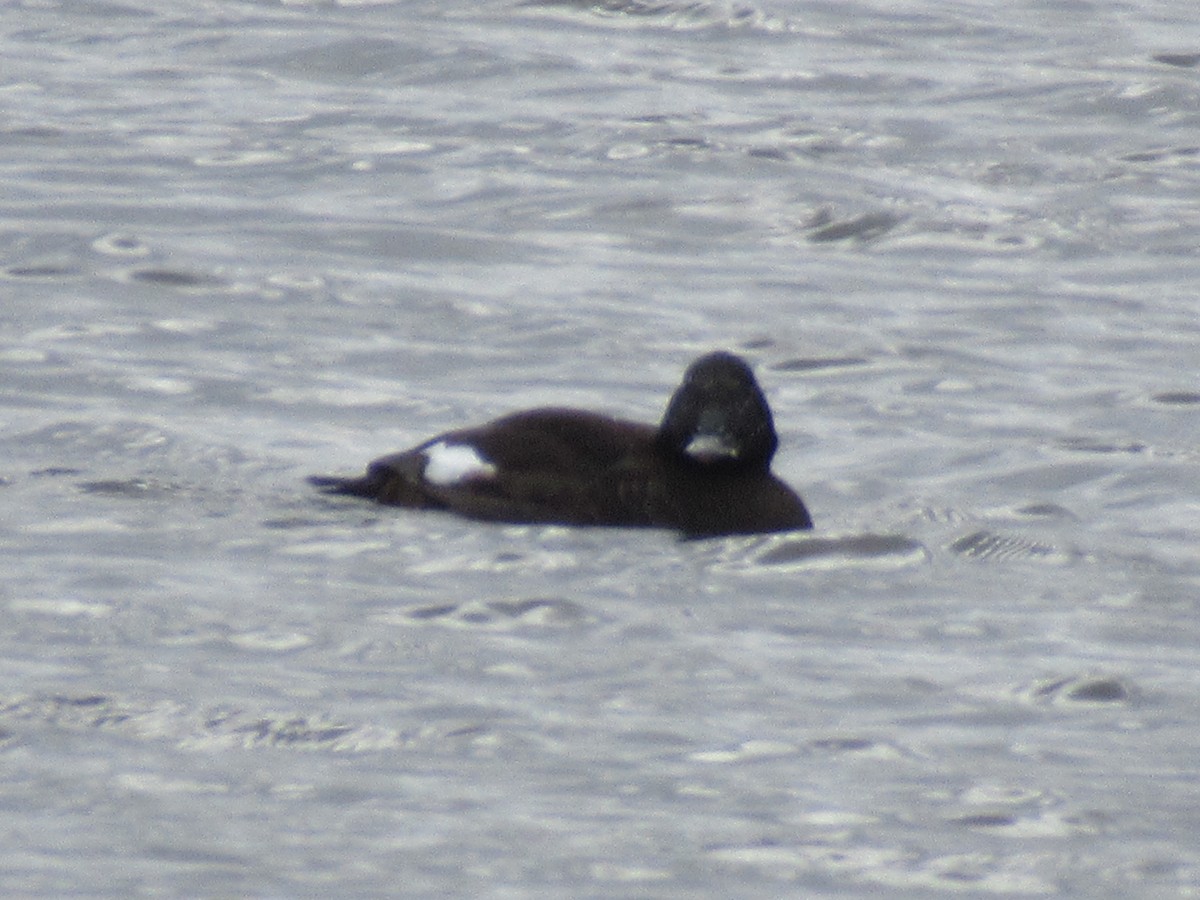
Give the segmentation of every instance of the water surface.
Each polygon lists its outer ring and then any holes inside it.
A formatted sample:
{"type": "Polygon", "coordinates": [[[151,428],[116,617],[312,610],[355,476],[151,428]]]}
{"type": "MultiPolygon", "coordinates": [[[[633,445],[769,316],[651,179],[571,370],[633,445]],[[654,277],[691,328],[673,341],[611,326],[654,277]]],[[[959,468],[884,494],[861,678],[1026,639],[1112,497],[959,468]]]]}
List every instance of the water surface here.
{"type": "Polygon", "coordinates": [[[129,3],[15,5],[3,27],[0,392],[0,540],[8,565],[0,593],[0,770],[7,790],[0,886],[12,896],[854,896],[1188,896],[1200,889],[1194,747],[1200,738],[1200,482],[1197,281],[1200,35],[1191,5],[821,2],[129,3]],[[689,360],[721,346],[753,361],[782,433],[775,470],[803,493],[818,525],[812,534],[684,542],[662,532],[489,526],[317,497],[302,480],[311,472],[346,472],[434,433],[528,406],[569,403],[653,422],[689,360]]]}

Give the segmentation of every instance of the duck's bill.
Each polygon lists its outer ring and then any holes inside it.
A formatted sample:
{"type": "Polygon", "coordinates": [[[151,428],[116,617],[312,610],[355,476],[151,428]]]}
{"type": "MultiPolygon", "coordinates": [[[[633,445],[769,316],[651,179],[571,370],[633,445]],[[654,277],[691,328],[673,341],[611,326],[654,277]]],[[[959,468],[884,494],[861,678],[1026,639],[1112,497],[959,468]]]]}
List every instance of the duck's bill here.
{"type": "Polygon", "coordinates": [[[684,448],[684,452],[690,457],[698,462],[705,463],[711,463],[737,460],[740,449],[725,436],[720,434],[705,433],[695,435],[684,448]]]}

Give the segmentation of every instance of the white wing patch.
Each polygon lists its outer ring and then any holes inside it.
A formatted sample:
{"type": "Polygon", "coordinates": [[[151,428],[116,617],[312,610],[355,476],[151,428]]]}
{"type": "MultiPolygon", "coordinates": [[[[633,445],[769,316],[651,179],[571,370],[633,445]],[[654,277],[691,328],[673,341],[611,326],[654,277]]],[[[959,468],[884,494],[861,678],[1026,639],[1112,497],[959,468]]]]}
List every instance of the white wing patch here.
{"type": "Polygon", "coordinates": [[[470,480],[485,479],[494,476],[496,472],[495,466],[480,454],[478,450],[472,446],[464,444],[448,444],[442,440],[428,447],[423,451],[426,461],[424,476],[426,481],[439,486],[450,486],[470,480]]]}

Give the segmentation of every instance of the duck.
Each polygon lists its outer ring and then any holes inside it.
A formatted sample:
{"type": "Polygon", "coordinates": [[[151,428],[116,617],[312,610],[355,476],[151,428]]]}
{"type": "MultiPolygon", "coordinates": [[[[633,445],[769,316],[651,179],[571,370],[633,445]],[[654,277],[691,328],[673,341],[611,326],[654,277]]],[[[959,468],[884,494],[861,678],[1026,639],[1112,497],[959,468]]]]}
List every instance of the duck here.
{"type": "Polygon", "coordinates": [[[673,529],[687,539],[812,529],[812,519],[800,496],[770,471],[778,440],[769,406],[749,364],[733,353],[716,350],[691,362],[657,426],[578,409],[551,407],[516,412],[477,426],[445,432],[408,449],[373,460],[360,477],[312,476],[309,481],[326,494],[361,498],[389,506],[450,512],[470,519],[499,523],[673,529]]]}

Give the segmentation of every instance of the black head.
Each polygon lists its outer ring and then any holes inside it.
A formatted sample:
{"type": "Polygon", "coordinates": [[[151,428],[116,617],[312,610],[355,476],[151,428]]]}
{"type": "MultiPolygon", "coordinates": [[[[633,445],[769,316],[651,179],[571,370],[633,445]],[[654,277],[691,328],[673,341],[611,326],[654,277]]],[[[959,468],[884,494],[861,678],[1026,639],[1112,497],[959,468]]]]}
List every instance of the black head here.
{"type": "Polygon", "coordinates": [[[683,381],[670,400],[659,429],[658,439],[662,446],[699,464],[720,467],[768,468],[778,442],[769,408],[749,366],[740,358],[726,352],[713,352],[694,361],[685,372],[683,381]]]}

